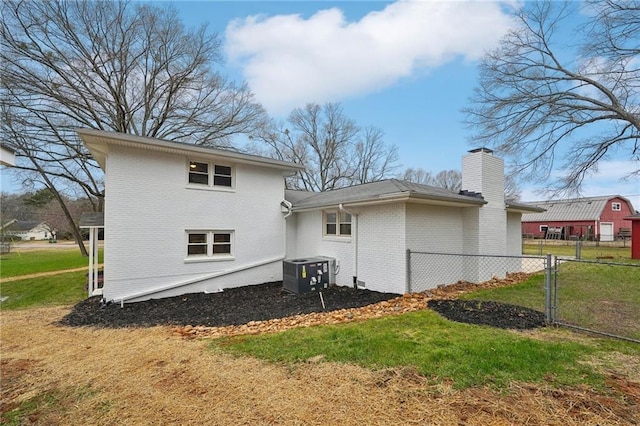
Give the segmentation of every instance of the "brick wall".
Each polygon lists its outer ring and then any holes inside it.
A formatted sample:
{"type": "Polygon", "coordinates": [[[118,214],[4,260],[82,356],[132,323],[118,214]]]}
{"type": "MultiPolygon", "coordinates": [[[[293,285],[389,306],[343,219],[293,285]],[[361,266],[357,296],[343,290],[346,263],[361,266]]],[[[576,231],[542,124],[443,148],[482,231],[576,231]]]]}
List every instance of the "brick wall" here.
{"type": "MultiPolygon", "coordinates": [[[[285,224],[279,203],[285,195],[281,171],[246,165],[235,165],[235,191],[220,191],[187,187],[187,162],[194,158],[112,146],[107,161],[107,171],[105,213],[105,281],[104,296],[109,300],[146,290],[162,287],[219,272],[257,263],[263,260],[285,255],[285,224]],[[186,230],[230,230],[234,232],[234,258],[230,260],[195,262],[186,261],[186,230]]],[[[162,295],[178,294],[253,284],[282,279],[281,263],[257,268],[230,276],[199,282],[162,295]]]]}

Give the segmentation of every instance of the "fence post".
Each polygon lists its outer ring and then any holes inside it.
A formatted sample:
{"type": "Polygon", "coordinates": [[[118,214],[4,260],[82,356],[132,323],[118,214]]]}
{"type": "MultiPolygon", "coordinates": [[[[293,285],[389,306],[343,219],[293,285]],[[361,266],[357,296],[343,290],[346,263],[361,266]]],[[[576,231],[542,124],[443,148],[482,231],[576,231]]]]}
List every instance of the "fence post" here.
{"type": "Polygon", "coordinates": [[[547,324],[552,324],[554,320],[552,313],[552,292],[551,294],[552,286],[552,265],[551,261],[552,255],[547,253],[546,258],[545,285],[545,308],[546,320],[547,324]]]}
{"type": "Polygon", "coordinates": [[[581,260],[581,248],[582,242],[581,240],[577,240],[576,243],[576,251],[575,258],[579,260],[580,258],[581,260]]]}
{"type": "Polygon", "coordinates": [[[411,253],[410,249],[407,249],[406,252],[406,293],[411,293],[411,253]]]}
{"type": "Polygon", "coordinates": [[[541,240],[539,240],[538,255],[542,255],[543,249],[543,241],[541,240]]]}

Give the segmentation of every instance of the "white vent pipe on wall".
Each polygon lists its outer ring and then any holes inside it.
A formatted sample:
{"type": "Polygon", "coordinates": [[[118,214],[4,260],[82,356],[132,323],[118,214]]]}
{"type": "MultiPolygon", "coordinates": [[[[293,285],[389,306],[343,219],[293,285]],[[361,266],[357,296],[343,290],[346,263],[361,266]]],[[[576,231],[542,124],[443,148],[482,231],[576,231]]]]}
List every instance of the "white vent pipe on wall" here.
{"type": "Polygon", "coordinates": [[[194,278],[180,282],[171,284],[156,288],[113,299],[114,302],[121,302],[121,306],[124,301],[151,295],[157,293],[182,287],[188,285],[207,280],[258,267],[284,260],[285,256],[284,254],[277,257],[264,260],[241,266],[237,268],[221,271],[194,278]]]}

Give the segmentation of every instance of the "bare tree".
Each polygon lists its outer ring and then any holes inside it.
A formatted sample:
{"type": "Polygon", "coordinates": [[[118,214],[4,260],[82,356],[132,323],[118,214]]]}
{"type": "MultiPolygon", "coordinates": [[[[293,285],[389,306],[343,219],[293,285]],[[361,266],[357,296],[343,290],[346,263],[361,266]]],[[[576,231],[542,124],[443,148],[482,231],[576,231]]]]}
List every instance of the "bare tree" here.
{"type": "Polygon", "coordinates": [[[194,30],[186,30],[174,9],[123,1],[38,1],[6,0],[2,6],[3,18],[1,26],[2,96],[0,101],[3,139],[15,149],[19,160],[16,170],[21,171],[25,183],[37,188],[46,187],[63,203],[65,192],[93,201],[95,210],[101,210],[103,193],[102,174],[74,133],[77,127],[93,128],[213,146],[230,146],[233,135],[253,132],[265,122],[265,112],[245,86],[237,86],[228,82],[213,69],[220,59],[220,43],[216,35],[210,35],[204,26],[194,30]]]}
{"type": "Polygon", "coordinates": [[[415,183],[426,185],[433,185],[433,175],[428,171],[424,169],[420,168],[407,168],[402,174],[398,176],[399,179],[415,183]]]}
{"type": "MultiPolygon", "coordinates": [[[[414,169],[408,167],[398,178],[406,181],[448,189],[454,192],[458,192],[462,189],[462,174],[456,170],[446,170],[438,172],[435,176],[429,172],[421,168],[414,169]]],[[[509,175],[505,175],[505,199],[516,201],[520,199],[521,192],[515,179],[509,175]]]]}
{"type": "Polygon", "coordinates": [[[311,191],[325,191],[355,184],[370,182],[383,179],[391,174],[397,166],[397,147],[384,145],[382,131],[374,127],[368,127],[363,130],[351,119],[344,114],[340,104],[328,103],[322,106],[311,103],[302,108],[295,108],[288,118],[288,124],[276,123],[253,135],[254,145],[251,149],[279,159],[295,162],[306,168],[287,180],[287,188],[311,191]]]}
{"type": "MultiPolygon", "coordinates": [[[[475,91],[470,108],[466,109],[469,124],[475,128],[474,143],[490,145],[513,162],[512,173],[520,173],[519,178],[547,178],[557,166],[567,171],[565,175],[552,184],[558,192],[578,192],[585,177],[596,171],[599,163],[614,152],[628,154],[629,159],[640,161],[640,32],[640,1],[597,0],[586,3],[559,3],[546,1],[529,4],[517,15],[519,26],[505,36],[496,50],[486,55],[480,67],[479,85],[475,91]],[[576,28],[569,27],[578,7],[588,7],[588,23],[576,28]],[[557,36],[560,31],[571,34],[568,45],[561,46],[557,36]]],[[[640,174],[639,168],[632,175],[640,174]]]]}
{"type": "Polygon", "coordinates": [[[356,162],[354,170],[355,175],[352,183],[359,184],[381,180],[389,176],[398,166],[398,151],[396,146],[392,145],[386,145],[383,140],[384,134],[382,130],[376,127],[370,126],[364,129],[360,134],[355,146],[354,154],[356,162]]]}
{"type": "Polygon", "coordinates": [[[435,175],[433,181],[433,185],[442,188],[457,192],[461,190],[462,180],[462,175],[459,171],[455,170],[445,170],[441,171],[435,175]]]}

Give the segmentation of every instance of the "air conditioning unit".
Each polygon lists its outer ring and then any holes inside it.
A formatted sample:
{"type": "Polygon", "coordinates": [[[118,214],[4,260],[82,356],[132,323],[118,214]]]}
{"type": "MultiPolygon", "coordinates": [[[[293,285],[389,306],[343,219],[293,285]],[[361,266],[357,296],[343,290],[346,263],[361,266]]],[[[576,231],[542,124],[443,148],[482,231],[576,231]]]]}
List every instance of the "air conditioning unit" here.
{"type": "Polygon", "coordinates": [[[298,294],[322,290],[328,288],[330,271],[329,266],[330,261],[326,258],[316,257],[303,259],[289,259],[283,261],[283,285],[284,289],[298,294]]]}
{"type": "Polygon", "coordinates": [[[339,263],[336,258],[332,257],[324,256],[317,256],[317,259],[326,260],[329,262],[329,280],[328,282],[331,287],[331,285],[335,285],[337,284],[336,280],[336,276],[339,271],[339,263]]]}

